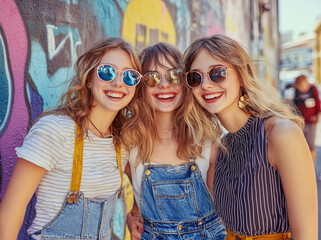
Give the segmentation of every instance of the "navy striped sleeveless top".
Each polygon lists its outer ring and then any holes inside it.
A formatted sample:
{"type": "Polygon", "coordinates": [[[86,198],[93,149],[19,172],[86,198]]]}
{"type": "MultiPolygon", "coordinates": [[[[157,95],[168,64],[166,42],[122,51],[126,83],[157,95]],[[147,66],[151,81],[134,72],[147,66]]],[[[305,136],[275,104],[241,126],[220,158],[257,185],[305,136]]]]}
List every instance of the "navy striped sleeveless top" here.
{"type": "Polygon", "coordinates": [[[215,176],[213,188],[214,204],[219,216],[223,219],[225,226],[231,231],[241,235],[252,236],[276,233],[290,232],[290,230],[285,198],[281,182],[280,176],[277,170],[271,166],[267,158],[267,140],[264,127],[266,119],[250,117],[246,124],[238,131],[232,134],[230,133],[223,137],[222,142],[229,152],[226,153],[221,150],[219,151],[215,169],[215,176]]]}

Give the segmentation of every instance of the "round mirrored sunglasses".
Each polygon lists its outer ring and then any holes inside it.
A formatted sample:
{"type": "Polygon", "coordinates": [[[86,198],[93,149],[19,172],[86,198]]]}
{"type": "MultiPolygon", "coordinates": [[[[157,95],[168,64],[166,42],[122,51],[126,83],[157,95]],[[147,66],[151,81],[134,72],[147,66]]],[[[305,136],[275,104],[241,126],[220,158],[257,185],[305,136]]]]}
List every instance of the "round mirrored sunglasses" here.
{"type": "Polygon", "coordinates": [[[133,87],[137,85],[140,81],[142,76],[141,75],[137,70],[133,69],[127,69],[123,71],[122,70],[118,70],[113,66],[109,64],[102,64],[96,67],[98,77],[103,81],[109,82],[110,81],[114,80],[117,74],[117,72],[122,72],[122,80],[125,85],[129,87],[133,87]]]}
{"type": "Polygon", "coordinates": [[[147,87],[155,87],[160,83],[162,76],[165,76],[165,78],[170,84],[174,85],[178,85],[182,83],[184,77],[183,73],[181,69],[170,69],[165,75],[161,75],[159,72],[153,71],[148,72],[143,75],[142,79],[144,83],[147,87]]]}
{"type": "MultiPolygon", "coordinates": [[[[234,70],[228,68],[223,65],[214,65],[216,66],[212,66],[208,72],[206,72],[206,73],[208,77],[212,82],[216,84],[221,83],[226,79],[227,75],[227,70],[234,70]]],[[[194,88],[198,87],[202,84],[203,80],[203,73],[199,71],[195,70],[191,70],[193,71],[190,71],[185,74],[185,78],[186,82],[189,87],[194,88]]]]}

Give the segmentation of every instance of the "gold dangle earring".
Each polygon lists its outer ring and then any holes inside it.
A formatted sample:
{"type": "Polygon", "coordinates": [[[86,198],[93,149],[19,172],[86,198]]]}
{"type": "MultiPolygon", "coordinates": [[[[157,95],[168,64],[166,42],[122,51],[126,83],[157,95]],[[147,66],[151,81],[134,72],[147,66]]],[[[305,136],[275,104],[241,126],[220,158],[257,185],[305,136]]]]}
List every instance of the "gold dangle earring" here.
{"type": "Polygon", "coordinates": [[[249,99],[244,88],[241,88],[242,92],[242,95],[240,96],[238,104],[239,108],[243,110],[248,104],[249,103],[249,99]]]}

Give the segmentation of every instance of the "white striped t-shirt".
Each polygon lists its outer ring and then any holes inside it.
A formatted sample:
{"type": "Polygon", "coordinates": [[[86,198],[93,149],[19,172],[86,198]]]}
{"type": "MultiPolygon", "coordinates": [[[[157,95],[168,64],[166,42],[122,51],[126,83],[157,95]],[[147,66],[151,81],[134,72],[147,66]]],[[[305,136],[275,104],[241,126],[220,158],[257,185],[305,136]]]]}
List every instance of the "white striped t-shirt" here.
{"type": "MultiPolygon", "coordinates": [[[[41,229],[57,215],[69,190],[71,178],[73,159],[75,135],[75,123],[69,116],[55,115],[49,115],[43,117],[33,126],[24,140],[22,147],[16,148],[17,156],[33,163],[48,170],[38,186],[37,193],[37,200],[35,208],[36,212],[35,218],[31,226],[28,230],[28,235],[41,229]]],[[[88,137],[84,139],[83,163],[83,167],[80,191],[83,191],[85,197],[97,199],[107,199],[113,195],[120,186],[120,176],[117,164],[116,155],[112,138],[100,138],[89,132],[88,137]]],[[[122,150],[122,169],[124,170],[128,160],[128,154],[122,150]]]]}

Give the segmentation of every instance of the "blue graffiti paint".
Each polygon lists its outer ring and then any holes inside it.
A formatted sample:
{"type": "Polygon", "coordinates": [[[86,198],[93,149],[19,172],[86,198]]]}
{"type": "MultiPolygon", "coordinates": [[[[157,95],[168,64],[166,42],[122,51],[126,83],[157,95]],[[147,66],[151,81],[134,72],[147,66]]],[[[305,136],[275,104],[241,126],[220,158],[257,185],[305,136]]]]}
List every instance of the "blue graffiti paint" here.
{"type": "Polygon", "coordinates": [[[74,4],[78,4],[78,0],[61,0],[59,1],[65,2],[70,4],[70,3],[74,4]]]}
{"type": "Polygon", "coordinates": [[[1,136],[5,129],[8,120],[10,116],[12,103],[13,96],[11,95],[13,94],[12,89],[12,81],[8,65],[7,53],[4,41],[4,40],[1,33],[0,36],[0,87],[0,103],[1,101],[0,108],[0,136],[1,136]]]}
{"type": "Polygon", "coordinates": [[[113,220],[113,233],[120,239],[124,239],[125,228],[124,221],[124,210],[123,205],[121,197],[119,200],[118,198],[118,203],[116,208],[113,220]]]}
{"type": "Polygon", "coordinates": [[[119,5],[121,8],[123,13],[124,13],[126,9],[128,4],[131,0],[116,0],[119,5]]]}
{"type": "Polygon", "coordinates": [[[67,26],[56,26],[51,24],[47,24],[46,27],[47,31],[48,47],[48,54],[49,60],[52,60],[58,53],[62,51],[67,40],[70,39],[71,57],[71,63],[73,64],[76,62],[77,58],[77,54],[76,49],[81,43],[78,30],[77,28],[71,28],[67,26]],[[63,35],[65,36],[57,45],[55,38],[59,35],[63,35]]]}
{"type": "Polygon", "coordinates": [[[183,51],[189,46],[190,42],[191,19],[190,12],[187,6],[184,1],[185,0],[168,0],[168,2],[176,6],[177,11],[176,14],[176,18],[175,27],[177,34],[177,40],[176,44],[179,49],[183,51]]]}
{"type": "Polygon", "coordinates": [[[62,93],[66,92],[69,82],[73,75],[73,67],[63,67],[59,69],[50,77],[47,70],[47,65],[46,54],[39,42],[32,40],[31,43],[31,54],[29,68],[29,72],[30,76],[36,87],[39,94],[43,100],[43,109],[45,110],[56,106],[59,99],[62,93]]]}
{"type": "MultiPolygon", "coordinates": [[[[122,15],[123,13],[118,12],[118,9],[113,0],[99,0],[92,2],[92,4],[93,8],[87,9],[93,11],[92,15],[97,17],[97,20],[99,24],[104,30],[104,35],[102,36],[107,36],[109,37],[114,36],[118,36],[120,35],[120,31],[122,20],[121,14],[122,15]]],[[[125,3],[121,3],[120,5],[122,9],[125,3]]],[[[99,36],[98,32],[97,35],[99,36]]]]}

